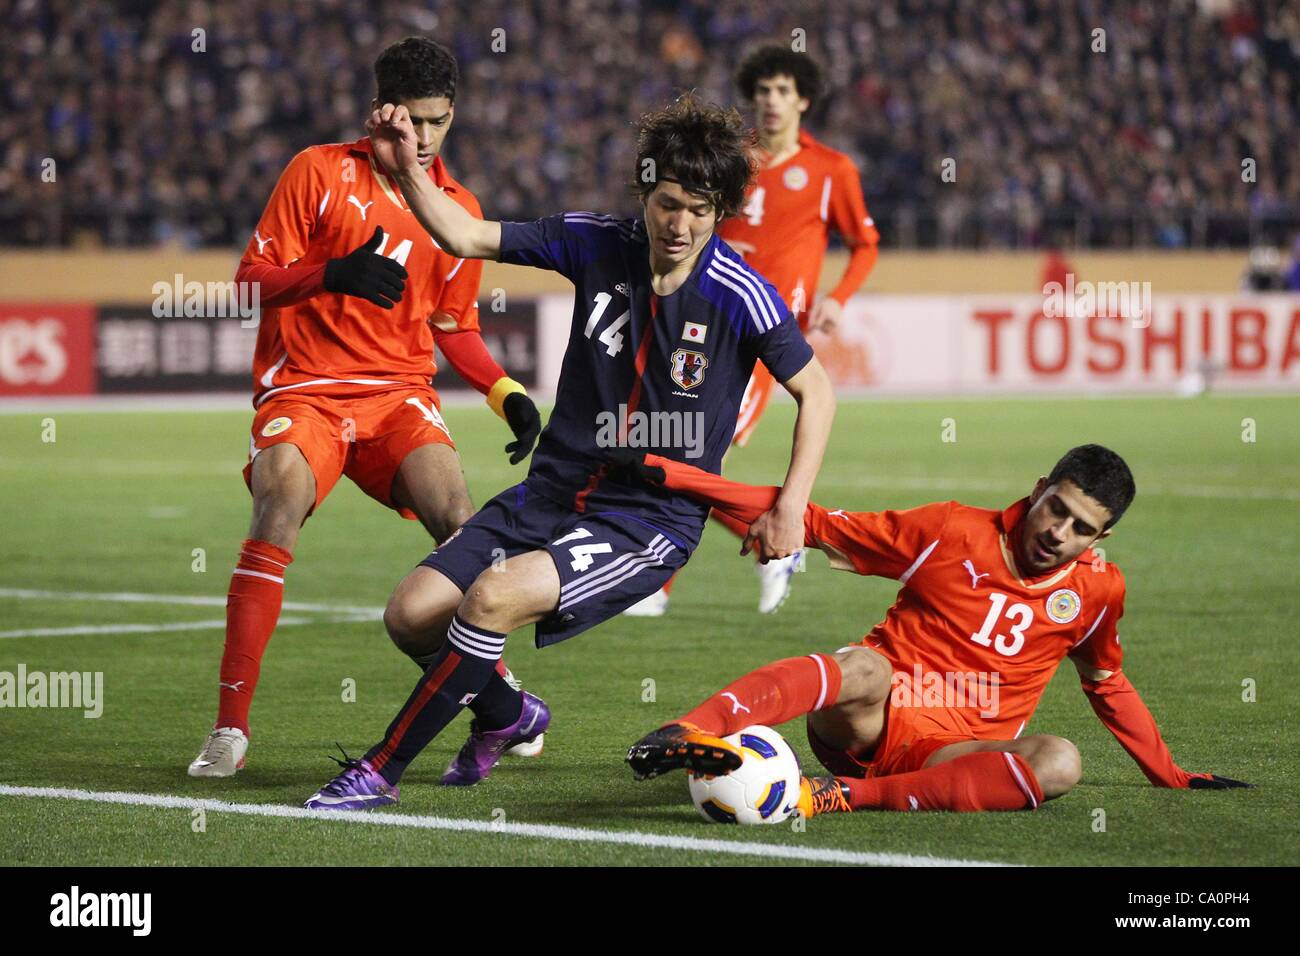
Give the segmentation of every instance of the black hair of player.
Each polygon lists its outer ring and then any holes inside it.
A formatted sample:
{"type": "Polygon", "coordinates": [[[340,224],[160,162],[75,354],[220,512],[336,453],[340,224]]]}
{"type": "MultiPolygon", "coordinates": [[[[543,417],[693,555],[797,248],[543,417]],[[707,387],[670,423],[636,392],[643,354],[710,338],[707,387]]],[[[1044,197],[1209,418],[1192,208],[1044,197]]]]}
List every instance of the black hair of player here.
{"type": "Polygon", "coordinates": [[[410,36],[387,47],[375,61],[374,68],[377,85],[377,98],[380,103],[396,103],[432,97],[445,97],[454,105],[459,75],[458,65],[455,57],[446,47],[427,37],[410,36]]]}
{"type": "Polygon", "coordinates": [[[1135,483],[1130,469],[1121,456],[1106,447],[1095,444],[1086,444],[1071,449],[1057,462],[1047,479],[1047,487],[1068,479],[1084,493],[1106,508],[1111,515],[1103,530],[1108,529],[1118,522],[1131,503],[1136,493],[1135,483]]]}
{"type": "Polygon", "coordinates": [[[815,108],[824,92],[825,84],[823,70],[809,54],[795,52],[788,47],[778,44],[769,44],[756,49],[743,60],[736,73],[735,80],[739,92],[746,101],[753,101],[757,82],[779,76],[789,76],[793,78],[798,96],[809,100],[811,109],[815,108]]]}
{"type": "Polygon", "coordinates": [[[754,132],[736,109],[703,102],[692,92],[685,92],[666,108],[642,115],[638,123],[636,171],[631,184],[632,192],[644,202],[661,179],[677,182],[688,192],[708,198],[719,219],[737,214],[744,204],[746,190],[758,171],[754,153],[757,141],[754,132]]]}

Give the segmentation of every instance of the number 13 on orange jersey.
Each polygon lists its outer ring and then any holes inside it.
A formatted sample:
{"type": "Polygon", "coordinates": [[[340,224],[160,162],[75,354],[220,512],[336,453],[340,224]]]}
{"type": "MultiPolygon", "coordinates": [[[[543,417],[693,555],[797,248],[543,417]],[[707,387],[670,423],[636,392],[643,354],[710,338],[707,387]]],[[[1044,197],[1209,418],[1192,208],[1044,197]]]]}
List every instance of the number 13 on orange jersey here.
{"type": "Polygon", "coordinates": [[[998,653],[1008,657],[1016,655],[1023,647],[1025,642],[1025,630],[1034,620],[1033,610],[1027,605],[1019,602],[1006,606],[1008,598],[1005,594],[994,592],[989,597],[991,605],[980,630],[971,634],[970,639],[976,643],[986,647],[992,646],[998,653]],[[990,636],[996,626],[1004,617],[1014,622],[1010,626],[1010,637],[1000,632],[993,637],[990,636]]]}

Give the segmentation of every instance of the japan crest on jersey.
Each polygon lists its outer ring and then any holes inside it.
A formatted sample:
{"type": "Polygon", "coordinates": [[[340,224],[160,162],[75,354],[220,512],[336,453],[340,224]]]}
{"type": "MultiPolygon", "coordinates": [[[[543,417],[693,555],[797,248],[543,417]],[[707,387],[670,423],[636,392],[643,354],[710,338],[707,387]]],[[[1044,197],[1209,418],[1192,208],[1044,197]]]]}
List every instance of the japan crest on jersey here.
{"type": "Polygon", "coordinates": [[[683,389],[691,389],[697,385],[703,380],[704,372],[708,365],[708,360],[704,354],[697,351],[685,349],[678,349],[672,354],[670,374],[675,383],[683,389]]]}

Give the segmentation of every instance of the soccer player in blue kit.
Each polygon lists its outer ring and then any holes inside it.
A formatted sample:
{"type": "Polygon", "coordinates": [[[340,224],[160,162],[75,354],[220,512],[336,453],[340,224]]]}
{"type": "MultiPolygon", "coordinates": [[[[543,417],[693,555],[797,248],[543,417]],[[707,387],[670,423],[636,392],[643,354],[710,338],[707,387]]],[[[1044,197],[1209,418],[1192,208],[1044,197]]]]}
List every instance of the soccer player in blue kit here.
{"type": "Polygon", "coordinates": [[[664,489],[616,481],[605,464],[615,447],[638,447],[719,474],[753,365],[760,359],[799,404],[789,468],[776,504],[753,524],[744,545],[766,560],[788,556],[803,546],[803,516],[826,445],[835,408],[831,383],[776,290],[714,234],[721,218],[738,213],[755,170],[750,149],[752,135],[738,114],[684,95],[667,108],[641,117],[634,185],[645,214],[637,220],[574,211],[524,223],[479,221],[442,193],[418,167],[414,132],[406,108],[385,103],[369,117],[372,146],[420,222],[442,249],[459,258],[485,258],[555,270],[575,285],[574,314],[551,417],[537,445],[526,480],[493,498],[398,585],[384,614],[388,633],[406,653],[428,659],[426,672],[383,736],[362,758],[339,761],[343,771],[305,803],[316,809],[370,809],[398,802],[398,779],[417,754],[472,700],[476,706],[470,737],[442,778],[445,785],[471,785],[486,777],[506,750],[547,730],[551,712],[539,697],[512,689],[495,669],[508,633],[533,623],[538,647],[565,640],[606,620],[655,591],[684,564],[700,539],[709,507],[664,489]]]}

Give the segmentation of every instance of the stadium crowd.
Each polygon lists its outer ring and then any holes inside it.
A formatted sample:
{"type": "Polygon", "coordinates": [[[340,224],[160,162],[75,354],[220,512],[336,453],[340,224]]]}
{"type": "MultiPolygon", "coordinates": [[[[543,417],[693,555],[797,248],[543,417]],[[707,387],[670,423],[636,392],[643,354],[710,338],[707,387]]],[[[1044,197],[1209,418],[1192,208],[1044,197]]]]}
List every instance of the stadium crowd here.
{"type": "Polygon", "coordinates": [[[446,161],[493,217],[522,219],[561,209],[629,210],[633,118],[689,87],[719,102],[736,102],[731,71],[747,49],[774,38],[801,39],[826,68],[830,94],[814,108],[809,128],[828,144],[855,157],[868,201],[887,246],[1248,245],[1270,230],[1286,246],[1300,219],[1300,9],[1288,0],[857,0],[771,4],[758,0],[680,0],[643,4],[622,0],[457,0],[445,3],[335,0],[7,0],[0,57],[0,243],[34,246],[71,244],[241,246],[287,159],[306,145],[357,138],[374,89],[371,63],[383,45],[411,32],[432,35],[454,49],[463,73],[446,161]]]}

